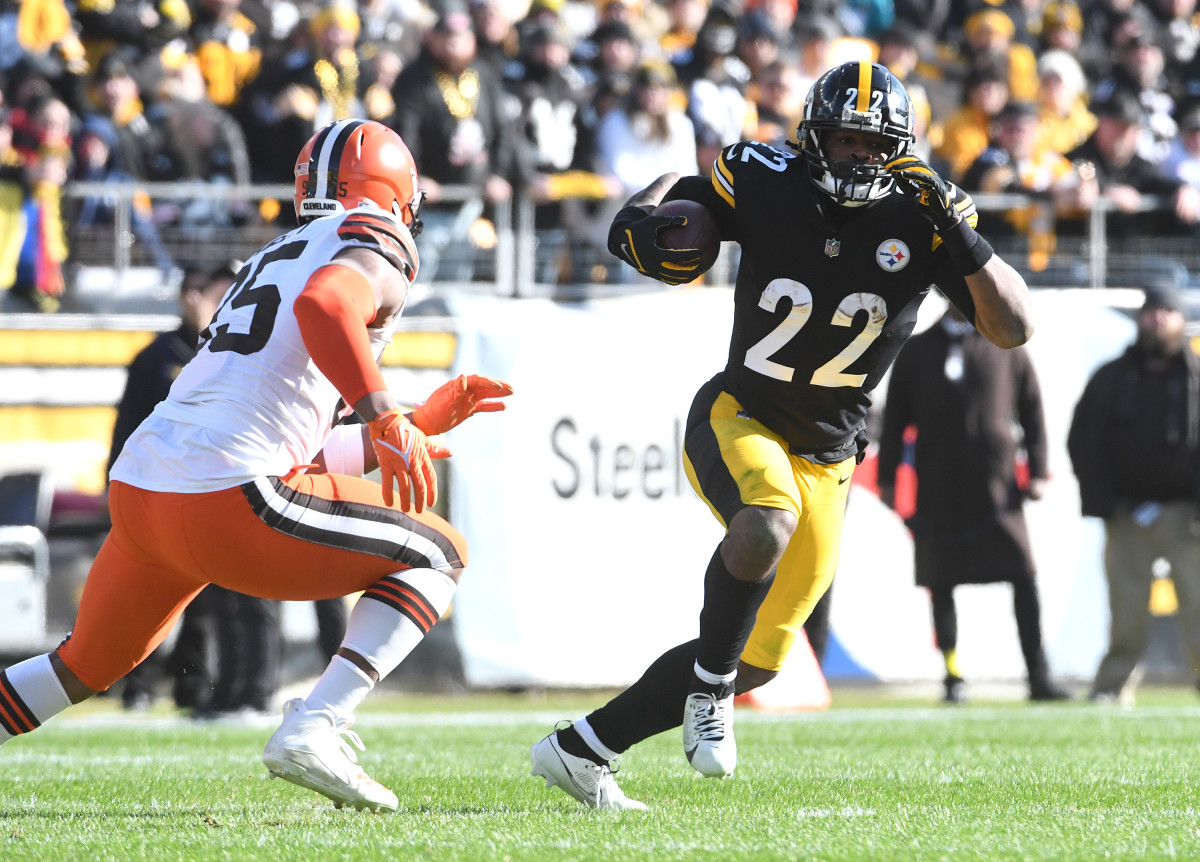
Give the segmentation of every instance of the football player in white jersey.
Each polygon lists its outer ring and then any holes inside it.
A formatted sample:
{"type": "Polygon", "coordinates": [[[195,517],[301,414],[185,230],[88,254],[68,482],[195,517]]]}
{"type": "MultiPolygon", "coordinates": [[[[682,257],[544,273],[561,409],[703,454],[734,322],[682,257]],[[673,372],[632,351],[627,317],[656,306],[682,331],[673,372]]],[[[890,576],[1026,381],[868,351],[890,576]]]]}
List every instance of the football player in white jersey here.
{"type": "Polygon", "coordinates": [[[287,702],[283,720],[262,757],[271,774],[320,792],[340,806],[393,811],[397,796],[363,772],[349,743],[363,745],[350,729],[356,706],[424,637],[450,604],[467,557],[463,536],[430,509],[438,496],[432,460],[451,454],[430,439],[477,413],[502,410],[511,385],[476,375],[456,377],[409,414],[402,411],[382,380],[377,358],[389,341],[419,265],[415,241],[423,195],[409,149],[395,132],[376,122],[351,119],[325,126],[305,145],[296,162],[295,208],[301,226],[269,243],[247,261],[200,340],[200,348],[161,403],[130,438],[111,471],[109,496],[113,526],[87,578],[73,632],[56,650],[0,671],[0,744],[35,729],[60,711],[107,688],[145,658],[166,636],[188,603],[209,583],[270,599],[313,600],[364,592],[350,616],[343,644],[308,696],[287,702]],[[367,424],[338,425],[352,408],[367,424]],[[383,486],[361,476],[379,466],[383,486]]]}

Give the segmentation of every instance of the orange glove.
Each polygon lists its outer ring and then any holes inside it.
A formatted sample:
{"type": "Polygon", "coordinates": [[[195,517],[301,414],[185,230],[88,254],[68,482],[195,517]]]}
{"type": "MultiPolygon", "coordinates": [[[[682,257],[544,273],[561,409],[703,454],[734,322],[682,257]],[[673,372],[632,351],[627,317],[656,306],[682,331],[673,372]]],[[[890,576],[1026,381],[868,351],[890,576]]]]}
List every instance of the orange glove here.
{"type": "Polygon", "coordinates": [[[451,456],[450,451],[429,441],[424,433],[404,416],[399,409],[394,408],[379,415],[369,423],[370,436],[378,459],[382,478],[383,500],[387,506],[393,505],[393,481],[400,491],[399,507],[407,513],[412,505],[418,513],[437,502],[437,482],[432,460],[451,456]]]}
{"type": "Polygon", "coordinates": [[[413,423],[428,435],[432,436],[443,433],[455,427],[477,412],[493,412],[505,410],[506,406],[503,402],[486,400],[511,395],[514,389],[508,383],[495,379],[478,375],[460,375],[434,391],[426,402],[412,412],[413,423]]]}

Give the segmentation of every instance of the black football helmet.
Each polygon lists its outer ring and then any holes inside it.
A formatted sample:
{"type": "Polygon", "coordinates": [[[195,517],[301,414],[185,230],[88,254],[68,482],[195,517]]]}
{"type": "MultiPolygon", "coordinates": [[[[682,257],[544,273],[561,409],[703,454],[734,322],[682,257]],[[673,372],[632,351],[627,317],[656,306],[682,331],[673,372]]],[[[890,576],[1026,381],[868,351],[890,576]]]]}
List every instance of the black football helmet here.
{"type": "Polygon", "coordinates": [[[883,65],[862,61],[851,61],[823,73],[813,85],[806,99],[802,119],[797,130],[798,149],[809,165],[811,180],[818,190],[843,206],[859,206],[883,197],[892,189],[893,179],[883,168],[883,163],[908,153],[914,142],[914,114],[911,99],[901,82],[883,65]],[[895,149],[878,164],[836,162],[824,155],[823,136],[833,130],[851,130],[881,134],[895,142],[895,149]]]}

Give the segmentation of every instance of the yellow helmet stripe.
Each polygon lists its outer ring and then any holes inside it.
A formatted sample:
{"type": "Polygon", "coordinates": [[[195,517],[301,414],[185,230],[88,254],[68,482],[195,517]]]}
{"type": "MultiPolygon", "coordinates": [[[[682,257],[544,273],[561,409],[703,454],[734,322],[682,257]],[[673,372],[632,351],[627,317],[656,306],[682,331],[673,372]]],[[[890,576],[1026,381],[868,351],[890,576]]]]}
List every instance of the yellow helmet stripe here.
{"type": "Polygon", "coordinates": [[[858,65],[859,80],[858,87],[856,109],[859,112],[866,112],[870,104],[871,83],[873,68],[872,64],[861,60],[858,65]]]}

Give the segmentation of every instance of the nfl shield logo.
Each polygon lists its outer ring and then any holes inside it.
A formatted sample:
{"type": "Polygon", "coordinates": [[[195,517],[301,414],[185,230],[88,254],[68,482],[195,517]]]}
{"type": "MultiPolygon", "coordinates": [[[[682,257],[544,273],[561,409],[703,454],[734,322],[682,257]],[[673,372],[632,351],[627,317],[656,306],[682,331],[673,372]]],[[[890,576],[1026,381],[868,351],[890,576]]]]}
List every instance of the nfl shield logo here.
{"type": "Polygon", "coordinates": [[[826,255],[830,257],[838,256],[840,252],[841,242],[835,238],[827,238],[824,249],[826,255]]]}

